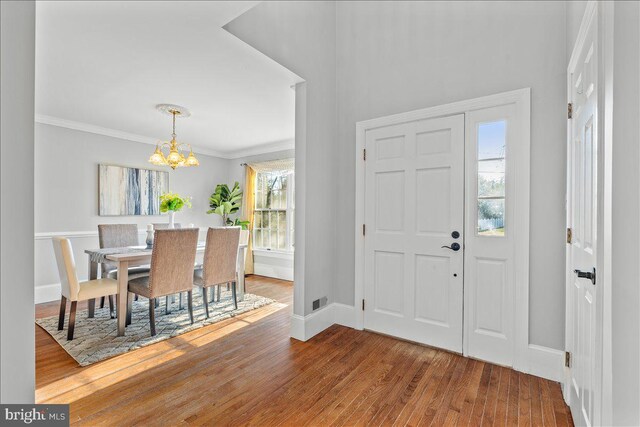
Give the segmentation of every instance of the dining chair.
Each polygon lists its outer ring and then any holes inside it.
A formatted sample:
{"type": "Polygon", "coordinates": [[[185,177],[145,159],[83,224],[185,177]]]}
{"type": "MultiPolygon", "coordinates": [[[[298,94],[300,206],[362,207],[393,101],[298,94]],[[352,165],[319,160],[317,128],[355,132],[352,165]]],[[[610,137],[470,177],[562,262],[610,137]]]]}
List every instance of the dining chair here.
{"type": "Polygon", "coordinates": [[[61,299],[59,315],[58,330],[63,330],[65,317],[66,305],[68,299],[71,303],[67,339],[72,340],[74,335],[76,311],[78,301],[91,300],[101,297],[117,294],[118,288],[117,281],[110,278],[102,278],[80,282],[77,277],[74,257],[70,240],[62,237],[53,237],[53,246],[61,283],[61,299]]]}
{"type": "MultiPolygon", "coordinates": [[[[152,223],[154,230],[160,230],[169,229],[169,224],[167,223],[152,223]]],[[[181,229],[182,227],[181,223],[174,223],[174,229],[181,229]]]]}
{"type": "MultiPolygon", "coordinates": [[[[135,224],[98,224],[99,244],[100,248],[119,248],[139,245],[138,226],[135,224]]],[[[107,278],[117,279],[117,265],[110,263],[101,263],[101,277],[107,278]]],[[[133,278],[145,276],[149,274],[149,266],[138,266],[128,268],[129,277],[133,278]]],[[[109,304],[111,316],[114,317],[113,312],[113,297],[109,296],[109,304]]],[[[100,308],[104,307],[105,298],[101,297],[100,308]]]]}
{"type": "MultiPolygon", "coordinates": [[[[206,317],[209,318],[209,314],[207,294],[207,289],[216,286],[220,289],[220,285],[231,283],[235,310],[238,308],[236,294],[237,272],[237,261],[240,233],[240,227],[222,227],[218,228],[209,228],[207,232],[206,245],[202,267],[195,270],[193,276],[193,283],[202,288],[203,298],[203,302],[205,309],[206,317]]],[[[219,295],[217,300],[220,301],[219,295]]]]}
{"type": "Polygon", "coordinates": [[[127,314],[127,324],[131,324],[132,294],[140,295],[149,299],[149,316],[151,336],[156,336],[155,319],[155,306],[153,300],[157,298],[187,291],[188,297],[188,307],[191,324],[194,322],[192,301],[193,275],[198,238],[198,229],[168,229],[166,230],[156,230],[154,236],[154,243],[152,252],[150,272],[148,276],[135,278],[129,281],[128,287],[127,314]]]}

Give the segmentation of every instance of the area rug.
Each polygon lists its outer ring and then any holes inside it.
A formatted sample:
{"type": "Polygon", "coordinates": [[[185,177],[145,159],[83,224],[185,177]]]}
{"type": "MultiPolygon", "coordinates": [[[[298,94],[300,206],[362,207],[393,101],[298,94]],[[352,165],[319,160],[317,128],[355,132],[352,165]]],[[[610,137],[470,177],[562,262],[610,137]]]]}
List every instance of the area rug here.
{"type": "Polygon", "coordinates": [[[142,298],[133,302],[132,323],[126,327],[125,336],[116,337],[117,326],[116,319],[110,319],[107,303],[103,309],[96,308],[94,318],[88,318],[87,310],[77,311],[74,339],[68,342],[67,337],[69,316],[67,311],[64,330],[57,331],[58,316],[37,319],[36,323],[54,338],[82,367],[161,341],[180,335],[192,330],[221,321],[275,302],[273,299],[246,293],[243,300],[238,302],[238,310],[234,309],[231,291],[222,291],[221,302],[209,303],[210,318],[206,319],[200,289],[193,288],[194,325],[190,324],[185,292],[183,296],[183,308],[179,309],[177,295],[173,304],[169,301],[171,312],[165,315],[165,298],[160,298],[160,304],[156,311],[156,336],[151,337],[149,328],[148,299],[142,298]]]}

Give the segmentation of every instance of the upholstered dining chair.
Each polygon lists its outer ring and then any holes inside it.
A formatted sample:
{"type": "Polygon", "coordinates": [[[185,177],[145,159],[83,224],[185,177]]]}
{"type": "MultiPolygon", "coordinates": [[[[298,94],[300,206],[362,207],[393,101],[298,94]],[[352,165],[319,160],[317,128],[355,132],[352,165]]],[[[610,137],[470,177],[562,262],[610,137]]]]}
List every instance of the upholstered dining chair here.
{"type": "Polygon", "coordinates": [[[155,306],[153,300],[157,298],[187,291],[188,297],[188,307],[191,323],[194,323],[192,301],[193,275],[199,231],[195,229],[178,229],[156,230],[154,236],[154,243],[152,252],[150,272],[148,276],[136,278],[129,280],[128,288],[129,292],[127,304],[127,324],[131,323],[132,294],[141,295],[149,299],[149,315],[151,336],[156,336],[155,319],[155,306]]]}
{"type": "Polygon", "coordinates": [[[231,283],[235,310],[238,308],[236,294],[237,272],[237,261],[240,233],[240,227],[222,227],[218,228],[209,228],[207,232],[206,245],[202,267],[198,268],[194,271],[193,280],[194,284],[202,288],[206,316],[208,319],[209,315],[207,293],[207,289],[216,286],[220,289],[220,285],[231,283]]]}
{"type": "Polygon", "coordinates": [[[71,303],[67,339],[72,341],[74,333],[77,302],[117,294],[118,286],[116,280],[109,278],[103,278],[80,282],[77,277],[74,257],[70,240],[62,237],[53,237],[53,243],[54,251],[61,282],[61,300],[58,326],[58,330],[63,330],[65,317],[66,305],[68,299],[71,303]]]}
{"type": "MultiPolygon", "coordinates": [[[[99,244],[100,248],[119,248],[139,245],[138,226],[135,224],[98,224],[99,244]]],[[[107,278],[117,279],[117,265],[109,263],[101,263],[101,278],[107,278]]],[[[149,274],[149,266],[138,266],[136,267],[129,267],[129,278],[143,277],[149,274]]],[[[108,295],[111,315],[113,318],[113,297],[108,295]]],[[[100,308],[104,308],[105,298],[101,297],[100,308]]]]}

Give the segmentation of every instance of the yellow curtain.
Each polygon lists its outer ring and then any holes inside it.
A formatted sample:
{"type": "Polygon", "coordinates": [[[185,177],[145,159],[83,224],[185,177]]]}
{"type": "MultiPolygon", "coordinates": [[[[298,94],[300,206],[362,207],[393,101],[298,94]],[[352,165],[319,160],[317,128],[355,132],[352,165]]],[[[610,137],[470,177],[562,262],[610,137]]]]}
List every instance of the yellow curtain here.
{"type": "Polygon", "coordinates": [[[248,227],[249,231],[249,238],[245,261],[245,274],[254,274],[254,266],[252,250],[252,242],[253,238],[252,234],[254,223],[255,192],[256,178],[256,171],[247,164],[245,167],[245,182],[243,196],[242,219],[249,221],[248,227]]]}

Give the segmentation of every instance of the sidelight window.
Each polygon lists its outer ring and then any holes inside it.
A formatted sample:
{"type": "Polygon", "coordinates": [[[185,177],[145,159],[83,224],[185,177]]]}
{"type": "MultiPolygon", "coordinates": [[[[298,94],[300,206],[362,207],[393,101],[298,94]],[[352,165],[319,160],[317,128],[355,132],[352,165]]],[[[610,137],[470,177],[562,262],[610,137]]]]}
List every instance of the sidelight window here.
{"type": "Polygon", "coordinates": [[[505,230],[505,162],[506,140],[506,120],[479,124],[477,136],[477,174],[477,232],[479,236],[504,236],[505,230]]]}

